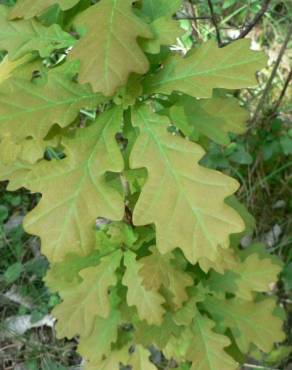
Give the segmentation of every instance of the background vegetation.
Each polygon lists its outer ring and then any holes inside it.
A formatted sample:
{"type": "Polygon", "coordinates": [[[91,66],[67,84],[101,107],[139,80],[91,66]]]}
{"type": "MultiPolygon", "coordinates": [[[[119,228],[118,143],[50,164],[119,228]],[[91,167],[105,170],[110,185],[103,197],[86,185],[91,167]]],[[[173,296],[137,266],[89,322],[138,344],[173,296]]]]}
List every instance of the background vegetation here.
{"type": "MultiPolygon", "coordinates": [[[[274,288],[281,306],[285,309],[287,318],[286,323],[287,341],[265,357],[260,353],[251,353],[250,358],[245,360],[244,369],[270,369],[291,370],[292,328],[292,185],[292,118],[291,85],[291,61],[292,5],[291,1],[239,0],[194,0],[193,3],[186,1],[185,9],[177,15],[186,34],[176,47],[181,48],[189,48],[193,42],[198,43],[214,37],[222,45],[246,33],[251,40],[253,49],[264,49],[269,58],[269,66],[258,75],[259,87],[255,90],[243,90],[237,96],[250,113],[247,134],[232,137],[232,142],[227,148],[211,143],[208,156],[204,159],[206,165],[213,168],[222,169],[239,180],[242,185],[238,193],[239,199],[245,204],[256,219],[256,231],[242,241],[243,248],[248,247],[252,241],[263,242],[269,252],[282,258],[284,267],[280,282],[274,288]]],[[[40,255],[38,240],[25,234],[21,225],[23,216],[34,206],[38,199],[24,190],[13,193],[5,192],[6,184],[2,182],[0,189],[0,370],[49,370],[78,369],[81,362],[75,351],[76,342],[72,341],[59,341],[55,338],[54,321],[49,312],[59,301],[58,295],[51,295],[44,286],[42,279],[48,267],[46,260],[40,255]]],[[[160,368],[165,369],[158,359],[154,358],[160,368]]],[[[1,0],[0,3],[13,3],[1,0]]]]}

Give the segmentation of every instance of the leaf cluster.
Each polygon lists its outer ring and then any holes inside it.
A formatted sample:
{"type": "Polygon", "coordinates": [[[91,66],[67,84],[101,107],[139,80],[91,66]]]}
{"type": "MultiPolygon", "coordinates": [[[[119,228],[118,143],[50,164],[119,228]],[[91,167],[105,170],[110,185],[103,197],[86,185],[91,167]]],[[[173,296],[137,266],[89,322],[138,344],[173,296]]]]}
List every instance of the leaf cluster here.
{"type": "Polygon", "coordinates": [[[266,65],[266,59],[262,53],[251,51],[247,40],[240,40],[220,50],[212,40],[196,46],[187,52],[173,53],[169,47],[181,36],[182,30],[172,16],[183,5],[181,0],[145,0],[137,2],[130,0],[101,0],[93,4],[86,0],[18,0],[14,7],[0,6],[0,49],[7,53],[0,66],[0,180],[9,180],[9,190],[23,187],[41,195],[41,201],[24,219],[25,230],[41,239],[43,253],[52,264],[45,280],[51,290],[60,294],[62,301],[52,312],[57,319],[58,337],[80,337],[78,351],[87,360],[87,369],[118,369],[120,364],[132,366],[135,370],[154,369],[148,349],[152,344],[180,366],[190,365],[192,369],[236,369],[241,359],[240,353],[247,354],[253,346],[269,353],[274,342],[283,341],[282,322],[273,299],[263,295],[276,280],[281,268],[278,262],[270,259],[259,245],[246,252],[240,251],[238,244],[241,237],[250,226],[244,208],[233,196],[239,185],[234,179],[200,164],[209,141],[224,145],[230,144],[229,133],[241,134],[244,130],[247,114],[228,91],[256,85],[255,73],[266,65]]]}

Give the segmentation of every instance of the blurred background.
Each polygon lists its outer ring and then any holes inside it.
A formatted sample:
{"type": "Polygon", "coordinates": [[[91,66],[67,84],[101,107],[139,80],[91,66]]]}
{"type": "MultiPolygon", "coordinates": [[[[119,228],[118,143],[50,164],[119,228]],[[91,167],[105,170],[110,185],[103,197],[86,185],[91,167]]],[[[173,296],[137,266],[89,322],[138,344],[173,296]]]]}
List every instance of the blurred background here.
{"type": "MultiPolygon", "coordinates": [[[[287,340],[265,356],[259,352],[251,353],[250,358],[246,359],[243,369],[290,370],[292,369],[292,233],[292,101],[291,96],[292,60],[292,1],[266,0],[195,0],[185,2],[185,6],[176,16],[186,33],[174,48],[186,50],[194,44],[213,38],[222,46],[236,38],[244,36],[251,39],[252,48],[256,50],[264,50],[268,58],[268,66],[257,75],[259,86],[253,90],[246,89],[236,94],[241,103],[251,113],[246,134],[239,136],[231,136],[232,143],[226,147],[211,143],[204,164],[210,167],[222,170],[239,180],[241,187],[237,195],[240,201],[245,204],[256,221],[256,229],[241,242],[247,246],[253,241],[263,242],[270,253],[279,256],[283,261],[284,268],[279,283],[274,288],[280,304],[285,310],[287,318],[286,323],[287,340]]],[[[48,267],[46,259],[40,255],[38,239],[25,234],[21,226],[24,215],[35,206],[39,196],[34,196],[23,190],[13,193],[5,191],[7,183],[0,183],[0,370],[49,370],[80,369],[81,360],[75,352],[76,341],[56,340],[54,328],[54,320],[50,315],[50,311],[59,301],[58,295],[52,294],[47,290],[42,281],[48,267]]],[[[158,369],[171,369],[163,364],[157,363],[158,369]]],[[[0,3],[13,4],[13,0],[1,0],[0,3]]],[[[4,55],[0,54],[0,60],[4,55]]]]}

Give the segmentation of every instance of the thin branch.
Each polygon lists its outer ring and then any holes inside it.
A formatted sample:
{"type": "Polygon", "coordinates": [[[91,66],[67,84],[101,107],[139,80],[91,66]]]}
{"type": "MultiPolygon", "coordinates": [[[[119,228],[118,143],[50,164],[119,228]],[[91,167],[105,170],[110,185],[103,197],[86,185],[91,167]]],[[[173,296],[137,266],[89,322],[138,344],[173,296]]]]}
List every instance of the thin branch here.
{"type": "Polygon", "coordinates": [[[235,41],[243,38],[249,34],[250,32],[255,26],[262,18],[267,11],[271,2],[271,0],[265,0],[261,8],[254,18],[249,24],[245,25],[243,29],[239,35],[234,39],[231,40],[231,41],[224,43],[223,47],[235,41]]]}
{"type": "Polygon", "coordinates": [[[292,26],[290,26],[290,28],[288,32],[285,40],[282,46],[279,54],[275,64],[272,71],[271,75],[266,85],[266,87],[262,95],[252,119],[252,123],[256,122],[260,112],[262,109],[266,99],[272,86],[273,81],[275,77],[280,64],[287,47],[291,37],[292,33],[292,26]]]}
{"type": "Polygon", "coordinates": [[[214,11],[213,5],[211,0],[208,0],[208,4],[210,11],[212,22],[214,26],[216,32],[217,42],[219,47],[222,47],[222,43],[220,31],[217,21],[217,16],[214,11]]]}
{"type": "Polygon", "coordinates": [[[194,38],[197,38],[199,36],[197,22],[196,16],[196,12],[194,7],[191,1],[192,0],[186,0],[185,2],[185,6],[187,10],[189,13],[192,25],[192,34],[194,38]]]}
{"type": "Polygon", "coordinates": [[[290,83],[292,79],[292,69],[291,69],[286,80],[280,95],[278,99],[278,100],[273,108],[273,113],[275,114],[280,106],[284,97],[286,93],[290,83]]]}
{"type": "Polygon", "coordinates": [[[176,15],[174,19],[179,20],[209,20],[212,18],[209,16],[196,16],[194,17],[190,15],[176,15]]]}

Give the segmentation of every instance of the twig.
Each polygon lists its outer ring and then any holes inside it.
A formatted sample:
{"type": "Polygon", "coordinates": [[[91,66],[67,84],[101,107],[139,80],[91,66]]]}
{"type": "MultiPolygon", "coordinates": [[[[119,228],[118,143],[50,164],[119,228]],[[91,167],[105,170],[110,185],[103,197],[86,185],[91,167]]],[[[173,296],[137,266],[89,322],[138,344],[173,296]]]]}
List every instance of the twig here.
{"type": "Polygon", "coordinates": [[[217,17],[214,11],[213,5],[211,0],[208,0],[208,4],[210,11],[212,22],[214,26],[216,32],[217,42],[219,47],[222,47],[222,42],[221,38],[220,31],[217,21],[217,17]]]}
{"type": "Polygon", "coordinates": [[[271,0],[265,0],[261,8],[254,18],[249,24],[245,25],[243,29],[239,35],[234,39],[231,40],[231,41],[224,43],[223,47],[235,41],[243,38],[249,34],[249,33],[261,19],[267,11],[271,2],[271,0]]]}
{"type": "Polygon", "coordinates": [[[273,69],[270,77],[268,81],[265,89],[258,104],[255,112],[251,122],[254,123],[257,119],[261,110],[262,110],[264,104],[267,96],[272,86],[273,81],[275,77],[280,64],[287,47],[291,37],[292,33],[292,27],[291,25],[285,40],[282,46],[279,54],[273,69]]]}
{"type": "Polygon", "coordinates": [[[278,99],[278,100],[273,108],[272,116],[273,115],[274,115],[277,111],[282,102],[283,99],[289,86],[290,82],[292,79],[292,69],[291,69],[286,80],[280,95],[278,99]]]}
{"type": "Polygon", "coordinates": [[[190,0],[186,0],[185,3],[185,7],[186,5],[187,10],[190,14],[190,17],[192,25],[192,34],[194,38],[197,38],[199,36],[197,23],[196,12],[194,7],[190,0]]]}
{"type": "Polygon", "coordinates": [[[176,15],[174,19],[179,20],[209,20],[212,18],[209,16],[194,16],[194,17],[190,15],[185,15],[179,16],[181,15],[176,15]]]}

